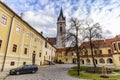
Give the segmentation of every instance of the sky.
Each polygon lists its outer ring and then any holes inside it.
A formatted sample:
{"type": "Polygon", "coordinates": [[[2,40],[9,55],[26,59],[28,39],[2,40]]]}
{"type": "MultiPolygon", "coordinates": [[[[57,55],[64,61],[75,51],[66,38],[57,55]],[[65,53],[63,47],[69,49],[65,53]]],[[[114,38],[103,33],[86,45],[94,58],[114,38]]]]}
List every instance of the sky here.
{"type": "Polygon", "coordinates": [[[56,37],[57,31],[57,26],[56,21],[57,23],[57,18],[58,18],[61,7],[62,7],[64,16],[66,17],[66,22],[68,27],[69,19],[72,17],[76,17],[80,19],[84,19],[88,18],[93,19],[94,22],[99,22],[103,29],[104,33],[107,33],[104,31],[108,30],[112,32],[111,33],[110,36],[114,36],[120,34],[120,0],[2,0],[5,4],[9,6],[13,11],[19,15],[22,13],[24,13],[23,19],[27,22],[34,28],[39,32],[41,32],[42,31],[44,36],[47,37],[56,37]]]}

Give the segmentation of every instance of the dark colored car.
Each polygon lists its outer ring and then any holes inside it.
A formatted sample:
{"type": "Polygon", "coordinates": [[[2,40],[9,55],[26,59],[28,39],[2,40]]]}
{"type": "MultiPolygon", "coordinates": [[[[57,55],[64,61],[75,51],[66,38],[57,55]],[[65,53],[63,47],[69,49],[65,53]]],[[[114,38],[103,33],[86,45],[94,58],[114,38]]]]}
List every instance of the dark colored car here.
{"type": "Polygon", "coordinates": [[[38,69],[39,68],[35,65],[26,65],[13,69],[10,70],[10,75],[15,74],[19,75],[20,74],[31,73],[35,73],[38,69]]]}

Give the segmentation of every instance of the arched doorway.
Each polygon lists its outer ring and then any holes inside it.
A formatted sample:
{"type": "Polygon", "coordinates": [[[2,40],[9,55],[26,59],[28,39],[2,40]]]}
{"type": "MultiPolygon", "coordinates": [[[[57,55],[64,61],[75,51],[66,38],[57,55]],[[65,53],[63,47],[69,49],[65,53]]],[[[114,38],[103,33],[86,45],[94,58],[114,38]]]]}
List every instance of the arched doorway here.
{"type": "Polygon", "coordinates": [[[82,58],[80,61],[81,64],[84,64],[84,60],[82,58]]]}
{"type": "Polygon", "coordinates": [[[108,58],[107,61],[107,63],[113,63],[113,60],[110,58],[108,58]]]}
{"type": "Polygon", "coordinates": [[[99,61],[101,63],[105,63],[105,61],[102,57],[99,61]]]}
{"type": "Polygon", "coordinates": [[[35,59],[36,55],[34,50],[33,52],[32,57],[32,62],[33,66],[35,63],[35,59]]]}
{"type": "Polygon", "coordinates": [[[63,62],[61,61],[63,60],[59,60],[59,63],[63,62]]]}
{"type": "Polygon", "coordinates": [[[89,64],[90,64],[90,59],[86,59],[86,63],[89,64]]]}

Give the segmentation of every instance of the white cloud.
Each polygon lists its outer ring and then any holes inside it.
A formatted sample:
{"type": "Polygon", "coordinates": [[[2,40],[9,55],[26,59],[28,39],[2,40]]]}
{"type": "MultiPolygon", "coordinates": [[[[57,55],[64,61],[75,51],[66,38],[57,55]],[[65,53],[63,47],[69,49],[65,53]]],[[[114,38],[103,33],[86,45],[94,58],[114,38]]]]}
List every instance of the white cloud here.
{"type": "Polygon", "coordinates": [[[31,24],[36,30],[40,32],[43,31],[43,35],[46,36],[56,36],[55,33],[56,35],[55,29],[56,31],[56,17],[57,19],[55,12],[54,14],[54,9],[53,4],[47,6],[43,9],[45,10],[33,11],[28,11],[23,14],[25,15],[24,18],[29,24],[30,22],[30,26],[31,24]],[[52,33],[47,33],[50,32],[52,33]]]}
{"type": "Polygon", "coordinates": [[[40,0],[38,1],[42,4],[40,5],[44,5],[48,3],[48,0],[40,0]]]}
{"type": "Polygon", "coordinates": [[[95,22],[99,22],[103,27],[104,31],[105,30],[109,29],[113,34],[113,35],[120,34],[119,30],[120,14],[120,0],[93,0],[95,1],[91,3],[92,0],[78,0],[76,3],[75,0],[54,0],[54,2],[49,0],[13,0],[15,1],[9,0],[5,0],[5,1],[14,11],[18,13],[23,12],[25,13],[25,20],[28,22],[36,29],[40,32],[41,31],[43,31],[44,34],[45,32],[45,36],[56,36],[56,21],[59,14],[58,10],[59,11],[61,7],[62,6],[64,14],[67,20],[67,24],[68,24],[68,20],[73,16],[74,17],[76,17],[80,19],[87,18],[92,18],[95,22]],[[31,3],[36,2],[36,1],[38,2],[31,5],[28,3],[31,3]],[[76,8],[77,9],[73,10],[75,6],[76,8]],[[56,7],[57,6],[59,7],[56,7]],[[51,33],[48,33],[49,32],[51,33]]]}

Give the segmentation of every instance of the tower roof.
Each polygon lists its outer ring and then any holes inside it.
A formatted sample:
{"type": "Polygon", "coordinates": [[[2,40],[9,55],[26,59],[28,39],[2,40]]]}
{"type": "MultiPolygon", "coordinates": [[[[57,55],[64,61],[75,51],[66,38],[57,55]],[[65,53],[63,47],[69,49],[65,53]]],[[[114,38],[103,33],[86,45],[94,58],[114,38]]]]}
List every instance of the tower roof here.
{"type": "Polygon", "coordinates": [[[65,16],[64,18],[63,13],[62,6],[60,12],[58,19],[58,22],[61,17],[62,17],[62,20],[65,20],[65,16]]]}

